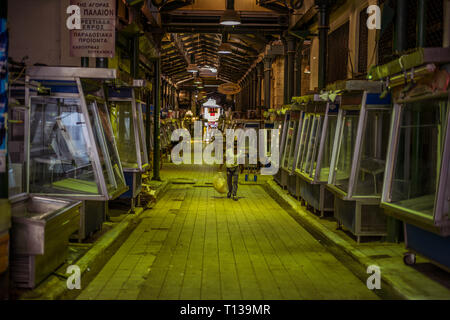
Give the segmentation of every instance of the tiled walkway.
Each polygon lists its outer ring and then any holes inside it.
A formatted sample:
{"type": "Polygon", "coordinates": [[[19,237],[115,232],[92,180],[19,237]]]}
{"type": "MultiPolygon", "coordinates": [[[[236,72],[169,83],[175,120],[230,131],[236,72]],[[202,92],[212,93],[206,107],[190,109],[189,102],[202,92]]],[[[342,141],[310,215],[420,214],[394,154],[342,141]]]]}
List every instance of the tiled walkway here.
{"type": "Polygon", "coordinates": [[[219,194],[208,184],[212,179],[213,167],[184,166],[162,171],[162,178],[181,178],[196,179],[197,184],[173,184],[153,209],[145,212],[141,223],[93,281],[80,294],[79,299],[377,299],[376,295],[371,291],[316,240],[289,216],[259,185],[239,185],[239,201],[235,202],[219,194]]]}

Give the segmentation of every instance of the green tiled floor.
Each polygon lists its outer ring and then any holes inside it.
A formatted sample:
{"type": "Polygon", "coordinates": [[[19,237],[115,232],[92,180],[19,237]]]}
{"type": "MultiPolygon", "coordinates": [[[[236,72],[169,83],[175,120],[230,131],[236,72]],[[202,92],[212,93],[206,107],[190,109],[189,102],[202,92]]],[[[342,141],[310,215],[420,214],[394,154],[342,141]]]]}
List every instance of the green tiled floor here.
{"type": "Polygon", "coordinates": [[[226,198],[203,183],[211,181],[214,169],[206,166],[166,166],[161,174],[163,179],[178,178],[196,179],[197,184],[172,184],[154,208],[145,212],[141,223],[93,281],[80,294],[79,299],[377,299],[376,295],[370,290],[306,231],[289,216],[260,186],[244,185],[239,186],[238,194],[240,199],[236,202],[226,198]]]}

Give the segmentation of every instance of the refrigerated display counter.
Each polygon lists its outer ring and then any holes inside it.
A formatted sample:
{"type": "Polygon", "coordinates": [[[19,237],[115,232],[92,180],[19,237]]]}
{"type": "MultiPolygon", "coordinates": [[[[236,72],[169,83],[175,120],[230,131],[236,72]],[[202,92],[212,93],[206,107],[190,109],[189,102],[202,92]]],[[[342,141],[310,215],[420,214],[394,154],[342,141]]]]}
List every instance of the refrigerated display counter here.
{"type": "Polygon", "coordinates": [[[392,108],[390,94],[382,95],[382,82],[359,80],[349,80],[336,83],[336,90],[340,91],[340,102],[336,133],[334,143],[327,188],[335,194],[334,203],[334,216],[338,222],[339,227],[343,226],[355,235],[359,244],[361,236],[386,236],[386,217],[379,205],[383,180],[389,132],[390,118],[392,108]]]}
{"type": "Polygon", "coordinates": [[[328,181],[329,170],[337,122],[338,106],[335,102],[328,99],[328,93],[325,97],[317,95],[293,98],[304,105],[304,112],[302,129],[297,138],[296,160],[294,164],[294,170],[296,178],[296,195],[307,205],[312,207],[315,212],[319,212],[322,218],[326,211],[333,211],[334,195],[324,187],[328,181]]]}
{"type": "MultiPolygon", "coordinates": [[[[415,264],[417,252],[450,272],[450,102],[450,48],[424,48],[411,55],[420,55],[400,74],[393,74],[388,76],[394,99],[394,107],[387,158],[386,172],[383,187],[381,205],[387,214],[404,222],[405,244],[409,252],[403,257],[406,264],[415,264]]],[[[403,56],[403,61],[409,61],[410,56],[403,56]]]]}
{"type": "Polygon", "coordinates": [[[33,288],[64,263],[67,256],[69,237],[80,228],[80,212],[82,205],[81,201],[51,197],[45,197],[29,193],[29,141],[28,137],[29,129],[29,110],[23,103],[17,105],[10,104],[8,135],[8,145],[10,152],[8,157],[9,167],[9,199],[11,203],[12,226],[11,233],[11,262],[10,273],[13,286],[20,288],[33,288]]]}
{"type": "Polygon", "coordinates": [[[149,163],[143,118],[142,107],[143,102],[139,98],[142,93],[144,82],[135,80],[137,86],[119,85],[116,83],[108,87],[108,103],[114,135],[117,145],[123,171],[126,183],[129,189],[118,198],[123,199],[129,199],[131,202],[131,211],[134,211],[137,200],[142,189],[142,174],[150,168],[149,163]]]}
{"type": "Polygon", "coordinates": [[[58,67],[28,67],[26,74],[26,93],[30,116],[29,133],[29,190],[31,194],[37,194],[48,197],[59,197],[84,201],[80,220],[79,239],[83,239],[101,228],[107,213],[107,201],[117,198],[127,189],[105,98],[104,83],[116,79],[115,69],[58,67]]]}

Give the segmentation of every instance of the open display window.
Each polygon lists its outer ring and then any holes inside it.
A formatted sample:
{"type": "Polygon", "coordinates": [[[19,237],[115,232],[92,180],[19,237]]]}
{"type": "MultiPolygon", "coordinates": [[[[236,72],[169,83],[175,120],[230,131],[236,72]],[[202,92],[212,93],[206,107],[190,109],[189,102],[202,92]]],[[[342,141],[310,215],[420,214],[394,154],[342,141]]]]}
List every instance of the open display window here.
{"type": "Polygon", "coordinates": [[[332,157],[330,166],[331,170],[328,179],[327,189],[335,194],[334,205],[334,214],[339,224],[344,226],[356,236],[359,242],[361,236],[386,236],[386,219],[379,205],[384,174],[392,110],[390,95],[381,96],[382,90],[381,83],[361,80],[348,80],[339,84],[340,91],[340,105],[332,157]]]}
{"type": "MultiPolygon", "coordinates": [[[[85,200],[107,200],[115,198],[126,190],[126,186],[106,104],[103,95],[102,72],[98,69],[43,67],[30,67],[27,72],[27,82],[39,83],[40,90],[28,90],[28,97],[30,108],[30,192],[56,196],[60,195],[85,200]]],[[[102,69],[105,78],[111,78],[111,69],[102,69]]]]}
{"type": "Polygon", "coordinates": [[[298,133],[296,155],[293,170],[295,170],[296,180],[296,195],[305,203],[323,216],[325,211],[331,211],[333,206],[333,196],[325,191],[324,185],[328,179],[328,176],[321,178],[320,173],[328,174],[330,164],[332,145],[333,141],[330,141],[334,135],[336,124],[337,112],[338,108],[335,104],[322,99],[319,95],[315,95],[310,99],[303,98],[304,106],[303,124],[301,129],[298,133]],[[324,170],[321,170],[323,164],[324,170]]]}
{"type": "Polygon", "coordinates": [[[136,87],[125,85],[118,86],[117,83],[108,87],[108,105],[111,118],[114,135],[118,145],[118,149],[125,178],[129,191],[121,195],[120,199],[131,199],[131,211],[134,211],[136,198],[139,205],[139,195],[142,189],[142,174],[150,168],[145,134],[142,103],[138,98],[143,88],[139,86],[136,87]]]}
{"type": "MultiPolygon", "coordinates": [[[[404,222],[405,245],[411,251],[403,257],[406,264],[415,264],[415,254],[420,253],[444,269],[450,270],[450,145],[450,92],[449,88],[450,78],[450,48],[424,48],[422,65],[414,66],[414,74],[411,75],[411,69],[406,71],[411,80],[406,86],[400,82],[392,84],[394,95],[394,110],[392,119],[391,136],[388,150],[386,172],[383,186],[381,206],[385,209],[385,213],[404,222]]],[[[403,74],[394,74],[390,77],[392,82],[403,74]]]]}
{"type": "MultiPolygon", "coordinates": [[[[29,166],[30,146],[29,142],[30,124],[30,115],[29,108],[23,104],[25,100],[17,105],[11,102],[9,111],[8,142],[9,153],[8,158],[9,187],[8,192],[11,208],[12,224],[11,245],[14,249],[11,253],[11,282],[14,287],[21,288],[33,288],[64,263],[68,253],[68,245],[70,236],[80,228],[80,212],[82,208],[82,201],[53,197],[47,197],[29,193],[29,166]]],[[[22,92],[25,94],[25,87],[22,92]]]]}

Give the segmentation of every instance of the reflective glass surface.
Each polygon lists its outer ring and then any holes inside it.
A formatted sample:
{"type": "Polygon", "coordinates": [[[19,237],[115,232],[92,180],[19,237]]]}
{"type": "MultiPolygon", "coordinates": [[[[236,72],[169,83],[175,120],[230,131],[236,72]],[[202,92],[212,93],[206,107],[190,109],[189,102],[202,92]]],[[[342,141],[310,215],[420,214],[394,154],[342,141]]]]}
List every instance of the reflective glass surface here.
{"type": "Polygon", "coordinates": [[[381,195],[383,184],[384,173],[387,149],[389,138],[391,115],[390,110],[368,110],[366,116],[362,142],[359,169],[357,176],[356,185],[353,191],[354,195],[381,195]]]}
{"type": "Polygon", "coordinates": [[[356,139],[356,135],[357,131],[359,116],[359,111],[344,111],[343,121],[341,130],[341,134],[339,144],[337,161],[335,169],[334,184],[337,187],[346,192],[348,192],[349,182],[352,165],[352,161],[356,139]]]}
{"type": "Polygon", "coordinates": [[[328,180],[329,172],[331,161],[332,153],[333,149],[334,139],[336,132],[337,119],[337,115],[328,115],[328,120],[327,127],[325,132],[325,136],[324,145],[320,147],[323,148],[323,152],[320,165],[320,173],[318,179],[320,181],[325,182],[328,180]]]}
{"type": "Polygon", "coordinates": [[[302,166],[305,160],[307,151],[307,144],[309,140],[308,140],[310,133],[314,116],[314,115],[310,114],[306,114],[303,120],[302,131],[300,139],[300,144],[298,152],[296,168],[296,170],[301,171],[302,166]]]}
{"type": "Polygon", "coordinates": [[[449,108],[446,99],[436,100],[426,100],[407,104],[402,106],[400,128],[394,165],[393,179],[390,192],[391,202],[401,207],[424,214],[432,216],[434,211],[435,197],[440,174],[441,162],[445,133],[445,119],[449,108]]]}
{"type": "Polygon", "coordinates": [[[30,134],[30,193],[39,193],[77,194],[96,195],[100,194],[95,176],[93,161],[90,155],[90,150],[95,147],[89,137],[86,122],[89,121],[82,112],[81,104],[79,98],[45,97],[31,97],[30,134]]]}
{"type": "Polygon", "coordinates": [[[125,182],[112,130],[106,104],[101,102],[98,103],[94,100],[90,101],[88,98],[87,103],[90,120],[93,125],[94,138],[98,147],[99,157],[106,183],[108,193],[112,193],[117,189],[125,186],[125,182]]]}
{"type": "Polygon", "coordinates": [[[136,137],[134,129],[135,127],[135,119],[133,115],[132,105],[132,101],[114,101],[109,103],[111,114],[111,118],[112,126],[118,149],[123,169],[135,169],[139,168],[137,158],[138,160],[136,137]]]}

